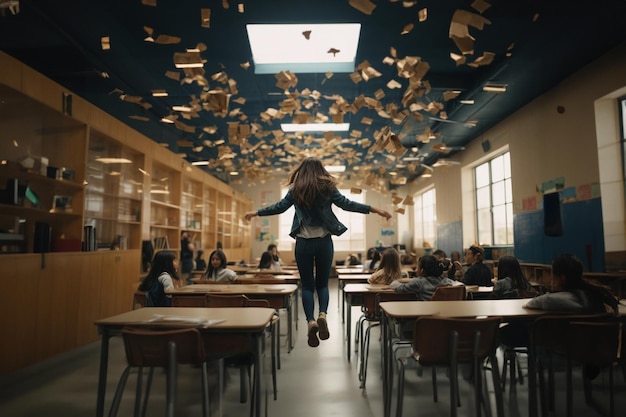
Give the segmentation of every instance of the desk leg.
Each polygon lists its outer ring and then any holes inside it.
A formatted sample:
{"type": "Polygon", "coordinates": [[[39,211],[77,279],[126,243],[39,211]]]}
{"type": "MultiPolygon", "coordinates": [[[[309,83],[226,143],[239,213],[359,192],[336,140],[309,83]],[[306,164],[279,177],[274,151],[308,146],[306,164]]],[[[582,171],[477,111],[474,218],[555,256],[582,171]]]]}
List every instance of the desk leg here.
{"type": "Polygon", "coordinates": [[[299,283],[295,292],[295,298],[294,302],[295,310],[295,326],[296,332],[298,329],[299,312],[300,294],[300,285],[299,283]]]}
{"type": "Polygon", "coordinates": [[[265,375],[264,346],[265,342],[264,331],[254,335],[254,351],[255,349],[254,358],[254,389],[252,401],[254,401],[254,417],[261,417],[263,408],[265,408],[265,415],[267,416],[268,412],[267,405],[267,386],[265,383],[265,375]]]}
{"type": "Polygon", "coordinates": [[[352,303],[351,294],[343,294],[345,295],[343,296],[347,298],[347,320],[346,325],[347,341],[346,346],[347,344],[347,358],[348,362],[350,362],[351,354],[351,305],[352,303]]]}
{"type": "Polygon", "coordinates": [[[109,340],[110,336],[109,332],[106,328],[102,328],[100,362],[98,386],[96,412],[96,417],[103,417],[106,387],[107,373],[108,366],[109,346],[109,340]]]}
{"type": "Polygon", "coordinates": [[[391,366],[391,359],[392,355],[390,341],[391,339],[389,318],[383,313],[381,319],[382,319],[381,328],[383,340],[382,345],[383,373],[383,417],[389,417],[391,412],[391,390],[393,382],[391,378],[389,370],[391,366]]]}
{"type": "MultiPolygon", "coordinates": [[[[534,347],[534,343],[531,336],[531,340],[528,353],[528,397],[529,411],[528,413],[529,417],[537,417],[537,371],[536,352],[534,347]]],[[[508,383],[512,384],[513,380],[508,383]]]]}
{"type": "Polygon", "coordinates": [[[292,330],[293,322],[293,315],[292,308],[291,297],[290,295],[287,301],[288,329],[287,334],[288,332],[288,347],[289,345],[288,352],[290,352],[293,348],[293,334],[292,330]]]}
{"type": "Polygon", "coordinates": [[[216,401],[217,403],[215,407],[217,417],[222,417],[223,402],[222,395],[223,397],[224,381],[224,372],[225,374],[224,365],[224,359],[220,358],[217,362],[218,368],[218,388],[217,386],[218,393],[216,396],[216,401]]]}
{"type": "Polygon", "coordinates": [[[342,319],[342,323],[346,322],[345,321],[345,300],[346,296],[343,290],[344,289],[344,285],[343,281],[339,281],[339,284],[340,288],[339,292],[341,295],[341,301],[342,319]]]}

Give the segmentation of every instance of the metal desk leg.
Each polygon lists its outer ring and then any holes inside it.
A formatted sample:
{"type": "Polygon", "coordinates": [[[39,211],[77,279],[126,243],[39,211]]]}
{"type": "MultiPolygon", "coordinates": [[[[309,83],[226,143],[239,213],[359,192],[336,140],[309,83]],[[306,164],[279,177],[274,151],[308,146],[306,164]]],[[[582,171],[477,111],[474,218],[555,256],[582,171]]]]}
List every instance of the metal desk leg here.
{"type": "Polygon", "coordinates": [[[347,320],[346,324],[347,340],[347,358],[348,362],[350,362],[351,354],[351,305],[352,303],[351,294],[343,294],[345,295],[343,296],[347,298],[347,320]]]}
{"type": "Polygon", "coordinates": [[[110,333],[106,328],[102,328],[100,362],[98,386],[96,410],[96,417],[103,417],[104,412],[104,408],[106,385],[108,365],[109,345],[110,333]]]}

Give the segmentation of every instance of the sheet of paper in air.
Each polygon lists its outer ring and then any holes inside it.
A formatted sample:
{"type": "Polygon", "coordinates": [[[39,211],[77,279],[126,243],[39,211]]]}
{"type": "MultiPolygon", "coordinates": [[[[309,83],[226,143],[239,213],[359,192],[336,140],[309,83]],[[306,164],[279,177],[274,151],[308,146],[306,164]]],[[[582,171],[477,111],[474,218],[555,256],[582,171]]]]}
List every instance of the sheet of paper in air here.
{"type": "Polygon", "coordinates": [[[367,15],[371,15],[374,10],[377,6],[372,2],[368,0],[349,0],[349,4],[356,9],[367,15]]]}
{"type": "Polygon", "coordinates": [[[179,316],[159,315],[154,314],[152,319],[149,320],[150,323],[182,324],[196,324],[205,326],[209,326],[218,324],[227,321],[224,319],[218,319],[208,320],[198,317],[179,316]]]}
{"type": "Polygon", "coordinates": [[[484,13],[487,9],[491,7],[491,4],[484,0],[474,0],[471,5],[471,7],[478,11],[480,14],[484,13]]]}

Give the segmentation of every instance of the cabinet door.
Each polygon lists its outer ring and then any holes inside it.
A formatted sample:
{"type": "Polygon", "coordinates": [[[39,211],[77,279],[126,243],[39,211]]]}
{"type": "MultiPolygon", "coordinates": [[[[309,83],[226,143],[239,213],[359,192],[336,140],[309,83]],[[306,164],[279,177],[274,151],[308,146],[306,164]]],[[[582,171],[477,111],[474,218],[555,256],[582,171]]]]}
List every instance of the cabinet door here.
{"type": "Polygon", "coordinates": [[[35,362],[37,347],[37,298],[41,272],[41,256],[33,253],[28,255],[3,255],[0,259],[0,269],[6,272],[3,275],[10,294],[5,296],[0,304],[0,325],[6,336],[0,346],[0,374],[4,375],[35,362]]]}
{"type": "Polygon", "coordinates": [[[36,308],[37,312],[37,355],[39,361],[76,347],[76,337],[78,326],[77,318],[80,313],[78,308],[80,288],[79,283],[82,275],[82,253],[51,254],[46,254],[45,268],[40,270],[40,277],[38,282],[36,308]]]}

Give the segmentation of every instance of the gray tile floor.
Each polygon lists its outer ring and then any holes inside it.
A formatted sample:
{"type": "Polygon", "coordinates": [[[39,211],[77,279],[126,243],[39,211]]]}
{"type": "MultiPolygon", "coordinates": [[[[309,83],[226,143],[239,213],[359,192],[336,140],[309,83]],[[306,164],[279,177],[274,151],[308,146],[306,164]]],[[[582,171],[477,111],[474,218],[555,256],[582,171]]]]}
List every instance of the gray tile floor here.
{"type": "MultiPolygon", "coordinates": [[[[345,333],[336,304],[336,280],[331,280],[331,307],[328,315],[331,338],[316,348],[307,347],[304,318],[302,311],[294,351],[282,354],[282,367],[278,372],[278,401],[268,400],[269,415],[273,417],[304,417],[337,416],[382,417],[379,336],[378,328],[373,330],[366,388],[360,390],[355,357],[350,363],[346,361],[344,338],[345,333]]],[[[96,392],[99,356],[99,343],[93,344],[13,375],[0,376],[0,416],[15,417],[45,416],[50,415],[59,416],[86,417],[95,415],[96,392]]],[[[433,403],[429,371],[425,371],[420,378],[416,372],[407,372],[403,417],[417,415],[424,417],[449,415],[448,398],[448,380],[443,370],[438,374],[439,402],[433,403]]],[[[198,370],[180,367],[176,416],[201,416],[199,388],[200,382],[198,370]]],[[[223,413],[224,417],[248,415],[248,404],[239,404],[239,372],[231,368],[226,382],[223,413]]],[[[119,377],[125,365],[123,347],[120,338],[112,338],[106,413],[119,377]]],[[[527,384],[516,386],[516,394],[510,396],[507,388],[505,395],[505,414],[511,417],[524,417],[528,415],[527,400],[527,384]]],[[[159,416],[164,414],[164,374],[157,373],[153,386],[147,416],[159,416]]],[[[580,374],[575,374],[575,416],[593,416],[600,415],[584,404],[580,374]]],[[[626,383],[620,369],[615,372],[617,416],[624,415],[623,411],[626,407],[626,383]]],[[[461,406],[458,410],[459,416],[475,416],[469,383],[461,380],[461,406]]],[[[604,372],[594,382],[594,397],[601,403],[607,404],[608,375],[604,372]]],[[[556,417],[565,415],[564,373],[559,371],[557,378],[556,417]]],[[[132,415],[134,379],[131,375],[119,415],[124,416],[132,415]]],[[[358,307],[354,307],[352,315],[355,321],[360,314],[358,307]]],[[[285,346],[287,338],[283,335],[281,342],[285,346]]],[[[395,417],[395,404],[392,411],[395,417]]]]}

